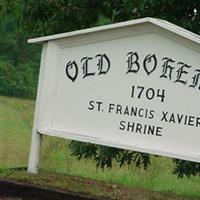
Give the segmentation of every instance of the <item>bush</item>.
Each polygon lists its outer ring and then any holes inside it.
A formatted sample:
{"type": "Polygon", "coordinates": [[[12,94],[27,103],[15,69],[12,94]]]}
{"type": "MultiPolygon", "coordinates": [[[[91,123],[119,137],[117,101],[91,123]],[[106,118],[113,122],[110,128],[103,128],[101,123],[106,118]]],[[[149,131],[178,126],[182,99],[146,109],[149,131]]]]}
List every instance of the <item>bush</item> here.
{"type": "Polygon", "coordinates": [[[27,63],[16,66],[8,60],[3,58],[0,58],[0,84],[1,82],[0,89],[0,93],[1,95],[27,98],[34,98],[36,94],[36,90],[38,73],[38,67],[32,62],[31,61],[27,63]]]}

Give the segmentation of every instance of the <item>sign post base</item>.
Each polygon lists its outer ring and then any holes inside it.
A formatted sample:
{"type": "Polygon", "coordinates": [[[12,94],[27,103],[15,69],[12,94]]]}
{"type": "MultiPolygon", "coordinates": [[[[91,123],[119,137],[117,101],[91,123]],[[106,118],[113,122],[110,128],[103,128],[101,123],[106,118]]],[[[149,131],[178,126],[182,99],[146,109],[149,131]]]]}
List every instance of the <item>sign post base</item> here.
{"type": "Polygon", "coordinates": [[[30,153],[29,161],[28,166],[28,173],[32,173],[34,174],[38,173],[39,160],[40,156],[40,152],[42,141],[42,135],[38,133],[35,130],[32,136],[31,148],[30,153]]]}

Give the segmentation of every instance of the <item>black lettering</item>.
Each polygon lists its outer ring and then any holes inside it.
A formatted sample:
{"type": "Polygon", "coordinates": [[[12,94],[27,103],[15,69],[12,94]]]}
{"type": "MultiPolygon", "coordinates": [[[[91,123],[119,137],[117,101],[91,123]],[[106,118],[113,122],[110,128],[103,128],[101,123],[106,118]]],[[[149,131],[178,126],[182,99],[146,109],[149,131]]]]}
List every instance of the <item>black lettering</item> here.
{"type": "Polygon", "coordinates": [[[83,72],[83,78],[87,77],[88,76],[92,76],[96,74],[93,72],[88,72],[88,61],[94,59],[91,57],[83,57],[81,60],[82,63],[83,61],[83,68],[82,66],[83,72]]]}
{"type": "Polygon", "coordinates": [[[156,130],[156,136],[162,136],[162,134],[161,133],[163,128],[161,127],[157,127],[156,130]]]}
{"type": "Polygon", "coordinates": [[[135,123],[133,122],[134,123],[128,122],[127,126],[127,130],[128,132],[130,128],[132,132],[134,131],[135,123]]]}
{"type": "Polygon", "coordinates": [[[145,58],[143,62],[143,66],[145,71],[146,71],[147,75],[149,75],[156,69],[157,63],[157,59],[154,53],[153,55],[149,54],[148,54],[145,58]]]}
{"type": "Polygon", "coordinates": [[[137,133],[139,133],[137,132],[142,133],[142,124],[138,123],[136,124],[136,128],[135,132],[137,133]]]}
{"type": "Polygon", "coordinates": [[[95,106],[94,105],[94,101],[90,101],[89,104],[88,110],[89,108],[89,110],[93,110],[95,106]]]}
{"type": "Polygon", "coordinates": [[[65,71],[68,78],[73,82],[75,81],[78,75],[78,67],[75,61],[73,60],[74,61],[69,61],[66,66],[65,71]],[[70,69],[74,69],[74,75],[71,75],[70,71],[68,70],[70,69]]]}
{"type": "Polygon", "coordinates": [[[155,96],[155,92],[153,88],[149,88],[148,90],[147,88],[146,94],[146,98],[150,100],[152,100],[155,96]]]}
{"type": "Polygon", "coordinates": [[[198,86],[198,82],[199,84],[198,90],[199,88],[200,90],[200,70],[198,69],[196,69],[195,72],[198,72],[192,77],[192,81],[193,80],[191,85],[188,87],[190,87],[194,88],[198,86]]]}
{"type": "Polygon", "coordinates": [[[190,126],[194,126],[194,123],[195,117],[191,116],[189,116],[188,121],[188,125],[190,126]]]}
{"type": "Polygon", "coordinates": [[[169,112],[163,112],[162,110],[162,116],[163,114],[161,121],[165,120],[163,121],[168,122],[167,117],[166,117],[168,113],[169,112]]]}
{"type": "Polygon", "coordinates": [[[125,130],[125,121],[120,121],[120,125],[119,129],[121,130],[125,130]]]}
{"type": "Polygon", "coordinates": [[[185,126],[187,124],[188,116],[186,114],[184,124],[185,126]]]}
{"type": "Polygon", "coordinates": [[[154,135],[154,131],[155,127],[154,126],[150,126],[149,124],[148,130],[148,134],[154,135]]]}
{"type": "Polygon", "coordinates": [[[138,112],[138,116],[141,117],[145,116],[144,115],[143,111],[144,113],[144,109],[142,108],[140,108],[138,112]]]}
{"type": "Polygon", "coordinates": [[[183,115],[177,114],[177,118],[179,125],[182,121],[183,117],[183,115]]]}
{"type": "Polygon", "coordinates": [[[127,61],[128,65],[128,69],[126,73],[126,74],[131,73],[137,73],[139,71],[140,67],[139,63],[138,61],[139,57],[137,53],[138,52],[129,52],[128,54],[127,52],[128,59],[127,61]]]}
{"type": "Polygon", "coordinates": [[[196,119],[196,127],[199,127],[200,125],[200,118],[198,116],[196,119]]]}
{"type": "Polygon", "coordinates": [[[101,104],[102,106],[103,102],[97,102],[99,101],[96,102],[97,106],[97,110],[100,111],[101,109],[101,104]]]}
{"type": "Polygon", "coordinates": [[[145,123],[144,127],[143,134],[146,134],[147,125],[145,123]]]}
{"type": "Polygon", "coordinates": [[[124,111],[124,115],[129,115],[129,109],[127,105],[124,111]]]}
{"type": "Polygon", "coordinates": [[[122,114],[122,106],[121,105],[117,105],[116,112],[117,115],[118,113],[122,114]]]}
{"type": "Polygon", "coordinates": [[[145,109],[145,113],[144,117],[147,118],[148,118],[148,109],[145,109]]]}
{"type": "Polygon", "coordinates": [[[108,112],[110,113],[114,108],[115,104],[109,104],[109,107],[108,112]]]}
{"type": "Polygon", "coordinates": [[[174,124],[175,122],[175,120],[174,113],[170,116],[169,123],[173,122],[174,124]]]}
{"type": "Polygon", "coordinates": [[[153,119],[154,117],[155,110],[154,112],[154,110],[150,110],[149,114],[150,114],[148,118],[149,119],[153,119]]]}
{"type": "Polygon", "coordinates": [[[160,77],[161,78],[168,78],[170,81],[172,77],[172,70],[175,68],[173,67],[168,63],[173,63],[176,61],[172,59],[167,57],[165,57],[162,59],[164,62],[162,66],[163,67],[162,74],[160,77]]]}
{"type": "Polygon", "coordinates": [[[134,115],[132,116],[137,116],[137,114],[138,108],[136,107],[131,107],[131,116],[134,115]]]}
{"type": "Polygon", "coordinates": [[[105,74],[109,71],[110,67],[110,61],[106,54],[98,54],[95,56],[96,58],[99,57],[98,63],[97,64],[99,72],[98,75],[105,74]],[[105,65],[105,61],[106,63],[106,68],[104,67],[105,65]]]}
{"type": "Polygon", "coordinates": [[[188,72],[183,69],[186,68],[190,68],[193,66],[190,66],[182,62],[178,62],[178,65],[182,65],[181,66],[177,71],[177,79],[173,82],[179,82],[183,84],[186,84],[188,82],[185,80],[181,79],[183,74],[188,74],[188,72]]]}

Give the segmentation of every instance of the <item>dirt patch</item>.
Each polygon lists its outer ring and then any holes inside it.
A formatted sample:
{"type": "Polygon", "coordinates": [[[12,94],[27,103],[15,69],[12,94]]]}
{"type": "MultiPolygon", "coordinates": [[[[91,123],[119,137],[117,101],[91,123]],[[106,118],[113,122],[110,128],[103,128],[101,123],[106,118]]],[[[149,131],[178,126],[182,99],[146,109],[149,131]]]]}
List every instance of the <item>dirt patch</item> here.
{"type": "Polygon", "coordinates": [[[97,200],[100,198],[93,197],[89,197],[85,195],[71,192],[64,191],[56,189],[53,189],[45,187],[39,187],[29,184],[4,179],[0,179],[0,197],[6,199],[4,200],[14,199],[33,200],[63,200],[67,199],[74,200],[97,200]]]}
{"type": "MultiPolygon", "coordinates": [[[[36,200],[47,200],[71,199],[69,200],[77,199],[93,199],[101,199],[124,200],[200,200],[199,198],[192,198],[180,197],[172,193],[168,192],[159,192],[141,188],[121,186],[119,185],[107,183],[106,182],[93,180],[79,177],[63,175],[54,173],[46,172],[40,172],[40,174],[35,175],[27,174],[26,172],[14,171],[9,171],[4,177],[4,181],[15,183],[17,182],[17,187],[23,187],[24,194],[23,197],[30,197],[30,195],[35,198],[40,198],[36,200]],[[66,198],[66,195],[71,195],[70,197],[66,198]],[[45,190],[48,193],[44,193],[45,190]],[[28,195],[25,194],[28,192],[28,195]],[[40,196],[37,195],[40,194],[40,196]]],[[[0,183],[0,194],[3,190],[5,195],[10,193],[6,192],[6,188],[11,189],[10,186],[4,187],[4,189],[0,183]]],[[[13,187],[15,192],[10,194],[16,194],[16,183],[13,187]]],[[[27,199],[23,198],[23,200],[28,200],[31,198],[27,199]]],[[[18,193],[21,194],[22,190],[18,193]]]]}

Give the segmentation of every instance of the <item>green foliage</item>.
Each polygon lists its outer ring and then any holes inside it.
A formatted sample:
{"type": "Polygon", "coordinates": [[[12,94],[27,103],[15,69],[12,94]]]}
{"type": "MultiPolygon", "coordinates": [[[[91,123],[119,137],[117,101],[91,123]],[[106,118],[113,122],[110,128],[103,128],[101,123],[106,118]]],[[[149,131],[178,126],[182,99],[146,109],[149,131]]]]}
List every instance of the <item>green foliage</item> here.
{"type": "Polygon", "coordinates": [[[131,165],[135,163],[136,167],[143,167],[145,170],[150,164],[149,154],[140,153],[126,150],[116,148],[112,148],[105,146],[98,145],[87,143],[82,143],[74,141],[72,141],[69,147],[73,150],[72,155],[78,158],[79,160],[84,158],[85,159],[92,159],[96,161],[96,167],[99,168],[103,169],[108,168],[112,168],[113,164],[113,160],[114,161],[119,164],[120,167],[127,165],[131,165]]]}
{"type": "Polygon", "coordinates": [[[27,33],[23,30],[20,24],[21,15],[23,7],[23,0],[10,0],[8,1],[0,1],[0,38],[1,36],[0,45],[0,73],[1,71],[0,80],[0,95],[14,96],[28,98],[34,98],[36,94],[37,81],[39,65],[39,58],[40,48],[33,46],[28,45],[26,41],[27,37],[27,33]]]}
{"type": "Polygon", "coordinates": [[[36,91],[37,77],[38,77],[37,66],[31,61],[24,64],[19,64],[16,68],[9,60],[2,58],[0,58],[0,72],[1,70],[0,77],[0,81],[1,85],[0,90],[0,94],[10,96],[16,96],[20,97],[31,98],[35,96],[36,91]]]}
{"type": "Polygon", "coordinates": [[[101,1],[99,0],[53,0],[55,1],[47,0],[39,1],[35,2],[35,0],[29,0],[25,6],[24,15],[24,25],[34,36],[52,34],[80,29],[88,27],[94,26],[98,19],[98,14],[101,7],[101,1]]]}
{"type": "Polygon", "coordinates": [[[193,176],[197,176],[199,175],[200,177],[200,163],[185,161],[177,159],[174,159],[173,163],[174,162],[176,166],[174,170],[174,174],[177,174],[179,178],[180,177],[182,178],[185,174],[185,176],[190,177],[191,175],[193,176]]]}
{"type": "Polygon", "coordinates": [[[103,10],[104,16],[108,17],[113,22],[119,22],[132,19],[146,17],[152,17],[164,19],[197,33],[200,33],[200,5],[199,0],[193,0],[189,1],[185,0],[147,0],[112,0],[110,1],[103,1],[103,10]]]}
{"type": "Polygon", "coordinates": [[[10,82],[9,84],[9,81],[13,79],[13,72],[15,68],[14,67],[8,60],[1,58],[0,61],[0,84],[1,82],[0,93],[2,94],[6,94],[10,91],[12,90],[12,84],[14,83],[10,82]]]}
{"type": "Polygon", "coordinates": [[[24,24],[29,31],[34,35],[39,35],[57,33],[69,31],[77,29],[82,29],[87,27],[91,27],[95,25],[99,25],[98,21],[106,20],[106,23],[99,23],[104,24],[125,21],[127,20],[145,17],[154,17],[168,20],[171,22],[184,27],[196,33],[200,33],[200,5],[199,0],[151,0],[75,0],[77,1],[69,0],[54,0],[56,1],[47,0],[35,2],[34,0],[29,0],[25,7],[24,16],[25,17],[24,24]]]}

